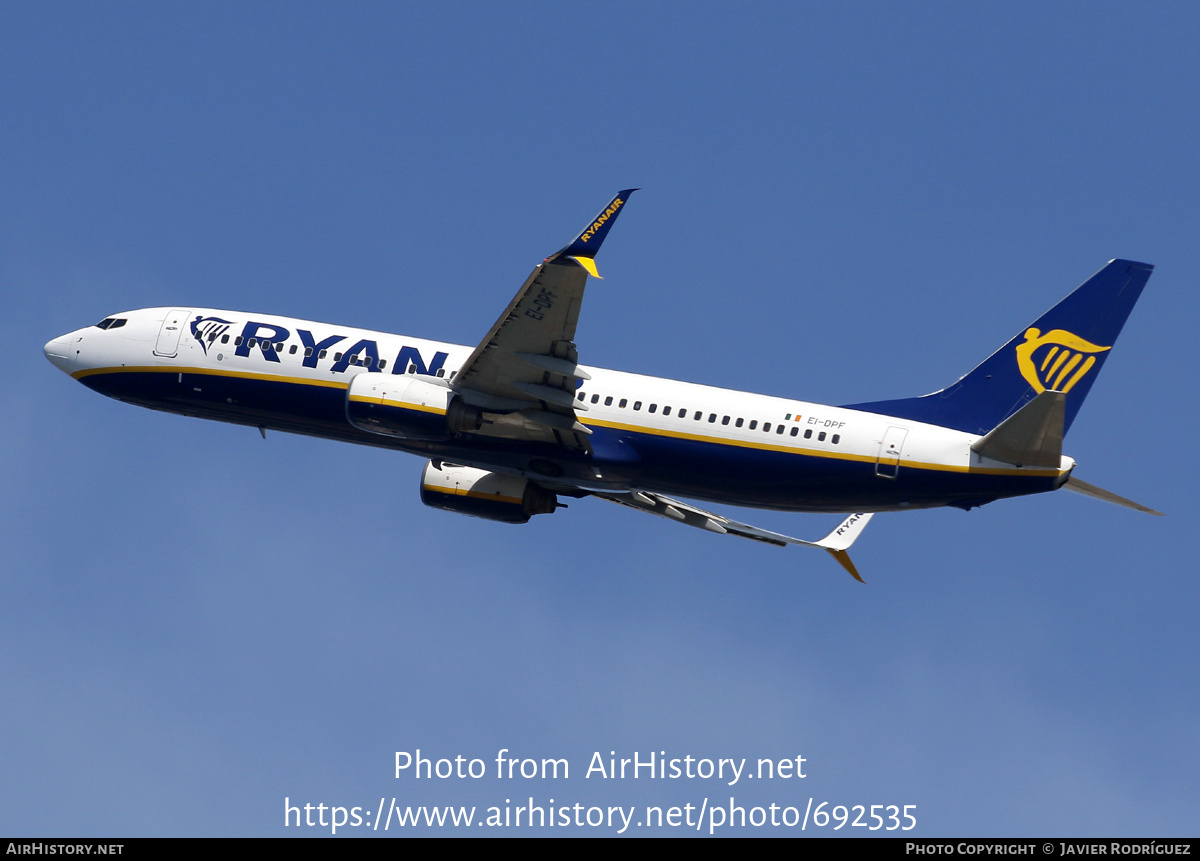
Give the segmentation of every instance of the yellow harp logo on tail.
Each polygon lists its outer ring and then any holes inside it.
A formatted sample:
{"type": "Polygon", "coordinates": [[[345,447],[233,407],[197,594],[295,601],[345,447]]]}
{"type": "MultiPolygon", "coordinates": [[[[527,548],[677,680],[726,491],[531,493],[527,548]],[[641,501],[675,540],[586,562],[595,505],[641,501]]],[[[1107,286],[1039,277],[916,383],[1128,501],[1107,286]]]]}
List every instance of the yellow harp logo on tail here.
{"type": "Polygon", "coordinates": [[[1025,342],[1015,348],[1018,365],[1022,375],[1038,394],[1048,390],[1069,392],[1076,383],[1086,375],[1096,362],[1095,354],[1110,350],[1111,346],[1098,346],[1066,330],[1056,329],[1042,335],[1039,329],[1031,327],[1024,334],[1025,342]]]}

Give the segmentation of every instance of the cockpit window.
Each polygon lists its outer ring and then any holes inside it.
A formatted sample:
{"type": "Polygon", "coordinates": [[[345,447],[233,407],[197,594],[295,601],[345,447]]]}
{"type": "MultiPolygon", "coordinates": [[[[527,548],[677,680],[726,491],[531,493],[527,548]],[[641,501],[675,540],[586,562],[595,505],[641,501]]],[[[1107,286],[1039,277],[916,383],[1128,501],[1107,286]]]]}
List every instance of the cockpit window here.
{"type": "Polygon", "coordinates": [[[125,325],[127,321],[125,318],[106,318],[95,325],[98,327],[102,329],[120,328],[125,325]]]}

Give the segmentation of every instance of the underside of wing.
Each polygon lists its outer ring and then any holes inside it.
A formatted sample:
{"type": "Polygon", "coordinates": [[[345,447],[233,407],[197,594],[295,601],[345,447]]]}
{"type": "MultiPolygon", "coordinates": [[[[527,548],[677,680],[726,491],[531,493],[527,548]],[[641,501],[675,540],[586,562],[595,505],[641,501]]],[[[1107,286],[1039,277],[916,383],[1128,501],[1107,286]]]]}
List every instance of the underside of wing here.
{"type": "Polygon", "coordinates": [[[555,443],[574,450],[589,450],[587,439],[590,431],[578,422],[577,412],[587,408],[574,397],[577,387],[588,375],[578,368],[578,354],[574,340],[587,277],[597,275],[594,256],[633,189],[621,191],[573,242],[537,266],[453,380],[452,388],[465,402],[482,410],[486,419],[477,434],[506,439],[555,443]]]}
{"type": "Polygon", "coordinates": [[[640,491],[617,493],[592,491],[594,496],[686,525],[721,534],[729,534],[782,547],[789,544],[823,548],[858,581],[864,582],[846,552],[861,533],[873,515],[869,513],[856,513],[849,516],[824,538],[816,541],[807,541],[745,524],[681,501],[655,493],[640,491]]]}

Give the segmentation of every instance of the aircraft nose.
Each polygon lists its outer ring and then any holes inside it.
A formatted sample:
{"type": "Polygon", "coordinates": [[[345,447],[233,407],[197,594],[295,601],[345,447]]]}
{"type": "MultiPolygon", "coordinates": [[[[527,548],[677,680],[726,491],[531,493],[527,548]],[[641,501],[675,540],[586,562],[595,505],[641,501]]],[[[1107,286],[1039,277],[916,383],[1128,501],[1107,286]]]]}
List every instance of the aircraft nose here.
{"type": "Polygon", "coordinates": [[[65,373],[71,373],[71,367],[76,356],[76,342],[79,338],[74,332],[54,339],[46,343],[43,348],[46,358],[54,365],[65,373]]]}

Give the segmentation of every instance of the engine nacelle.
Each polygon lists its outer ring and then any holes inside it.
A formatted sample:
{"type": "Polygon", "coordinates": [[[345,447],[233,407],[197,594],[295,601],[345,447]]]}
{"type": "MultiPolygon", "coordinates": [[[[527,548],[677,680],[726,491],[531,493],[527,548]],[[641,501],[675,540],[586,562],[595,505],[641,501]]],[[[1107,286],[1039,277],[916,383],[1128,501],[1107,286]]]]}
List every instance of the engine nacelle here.
{"type": "Polygon", "coordinates": [[[458,433],[478,430],[482,424],[482,414],[477,408],[467,405],[439,378],[435,383],[416,375],[387,375],[367,372],[357,374],[351,381],[347,391],[346,413],[349,423],[363,431],[409,439],[432,440],[447,439],[458,433]]]}
{"type": "Polygon", "coordinates": [[[420,494],[421,501],[428,506],[496,521],[511,523],[526,523],[533,515],[551,513],[558,507],[556,494],[522,477],[505,475],[465,466],[443,463],[438,466],[430,460],[423,471],[420,494]]]}

